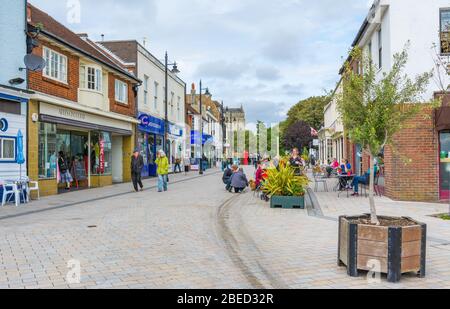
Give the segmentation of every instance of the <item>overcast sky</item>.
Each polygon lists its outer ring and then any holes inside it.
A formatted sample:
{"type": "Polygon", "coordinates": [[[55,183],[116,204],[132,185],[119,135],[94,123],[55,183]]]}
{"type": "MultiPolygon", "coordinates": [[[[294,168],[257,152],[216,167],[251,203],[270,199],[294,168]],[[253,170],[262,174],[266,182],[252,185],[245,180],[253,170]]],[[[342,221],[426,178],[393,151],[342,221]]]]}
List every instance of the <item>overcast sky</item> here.
{"type": "Polygon", "coordinates": [[[188,84],[188,92],[192,82],[198,83],[201,77],[204,87],[208,87],[216,100],[223,100],[229,107],[238,107],[242,104],[246,110],[248,122],[262,121],[272,123],[283,120],[290,106],[310,96],[323,94],[327,90],[332,90],[338,80],[338,71],[372,1],[366,0],[157,0],[29,0],[34,4],[76,32],[87,32],[92,39],[99,41],[103,33],[106,40],[135,39],[141,42],[146,38],[146,47],[159,58],[163,58],[164,51],[168,50],[171,60],[177,60],[181,72],[179,76],[188,84]],[[67,7],[78,1],[81,9],[80,22],[74,23],[67,7]]]}

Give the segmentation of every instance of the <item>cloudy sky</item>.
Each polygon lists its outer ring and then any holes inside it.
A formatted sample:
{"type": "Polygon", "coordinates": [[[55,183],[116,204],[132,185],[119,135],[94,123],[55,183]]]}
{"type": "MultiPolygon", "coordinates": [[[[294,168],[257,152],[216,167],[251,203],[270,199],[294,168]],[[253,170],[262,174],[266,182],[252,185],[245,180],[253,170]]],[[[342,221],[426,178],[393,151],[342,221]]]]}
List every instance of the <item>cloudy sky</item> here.
{"type": "Polygon", "coordinates": [[[180,77],[189,85],[202,79],[217,101],[223,100],[226,106],[235,107],[243,105],[249,122],[260,120],[271,123],[283,120],[289,107],[302,99],[333,89],[338,79],[338,71],[372,1],[366,0],[148,0],[30,0],[31,3],[42,9],[76,32],[87,32],[92,39],[99,41],[103,33],[106,40],[125,39],[135,39],[141,42],[146,38],[148,49],[158,57],[163,58],[164,51],[168,50],[170,57],[178,62],[181,72],[180,77]],[[70,14],[70,8],[79,3],[81,9],[80,22],[70,14]]]}

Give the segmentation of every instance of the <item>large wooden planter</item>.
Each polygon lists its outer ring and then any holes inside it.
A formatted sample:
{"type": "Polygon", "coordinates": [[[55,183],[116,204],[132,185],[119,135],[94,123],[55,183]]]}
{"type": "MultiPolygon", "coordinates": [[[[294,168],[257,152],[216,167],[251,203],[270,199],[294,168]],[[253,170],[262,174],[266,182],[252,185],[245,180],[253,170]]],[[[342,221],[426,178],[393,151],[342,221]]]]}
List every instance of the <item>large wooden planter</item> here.
{"type": "MultiPolygon", "coordinates": [[[[374,260],[379,261],[381,268],[381,273],[387,274],[387,278],[389,282],[399,282],[403,273],[416,272],[421,278],[425,277],[426,269],[426,240],[427,228],[426,224],[416,222],[416,225],[401,227],[391,227],[356,224],[351,222],[367,215],[363,216],[352,217],[342,216],[339,219],[339,229],[338,266],[347,266],[347,272],[349,276],[357,277],[359,270],[369,271],[369,261],[374,260]]],[[[406,219],[413,221],[412,219],[404,217],[406,219]]]]}
{"type": "Polygon", "coordinates": [[[300,209],[304,209],[305,207],[305,200],[303,196],[272,196],[271,199],[271,208],[296,209],[294,208],[300,209]]]}

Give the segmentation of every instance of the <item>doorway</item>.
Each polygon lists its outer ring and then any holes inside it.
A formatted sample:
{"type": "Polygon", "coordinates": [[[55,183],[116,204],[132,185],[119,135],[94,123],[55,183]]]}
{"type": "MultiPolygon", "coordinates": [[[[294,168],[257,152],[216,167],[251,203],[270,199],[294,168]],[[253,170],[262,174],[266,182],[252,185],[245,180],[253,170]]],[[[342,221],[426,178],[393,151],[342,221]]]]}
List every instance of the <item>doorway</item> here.
{"type": "Polygon", "coordinates": [[[443,131],[439,133],[440,139],[440,191],[440,200],[450,200],[450,131],[443,131]]]}
{"type": "Polygon", "coordinates": [[[121,136],[113,136],[112,139],[112,173],[113,183],[122,183],[123,181],[123,137],[121,136]]]}

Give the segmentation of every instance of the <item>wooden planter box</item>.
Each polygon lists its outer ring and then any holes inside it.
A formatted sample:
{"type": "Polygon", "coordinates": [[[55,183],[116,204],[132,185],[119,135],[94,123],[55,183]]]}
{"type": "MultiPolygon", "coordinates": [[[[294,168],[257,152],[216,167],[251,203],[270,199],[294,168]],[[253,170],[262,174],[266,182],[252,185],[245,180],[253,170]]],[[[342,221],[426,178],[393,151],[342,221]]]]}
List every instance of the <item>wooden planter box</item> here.
{"type": "MultiPolygon", "coordinates": [[[[351,223],[350,220],[358,219],[365,216],[350,217],[344,216],[339,217],[339,229],[338,266],[347,266],[347,272],[349,276],[358,277],[358,270],[374,271],[368,267],[368,262],[371,260],[379,261],[381,266],[381,273],[387,274],[387,278],[389,282],[399,282],[403,273],[416,272],[421,278],[425,277],[426,269],[426,238],[427,228],[426,224],[418,223],[417,225],[402,227],[389,227],[368,225],[351,223]]],[[[405,219],[414,220],[404,217],[405,219]]]]}
{"type": "Polygon", "coordinates": [[[296,209],[305,209],[305,200],[303,196],[272,196],[271,199],[271,208],[296,209]]]}

